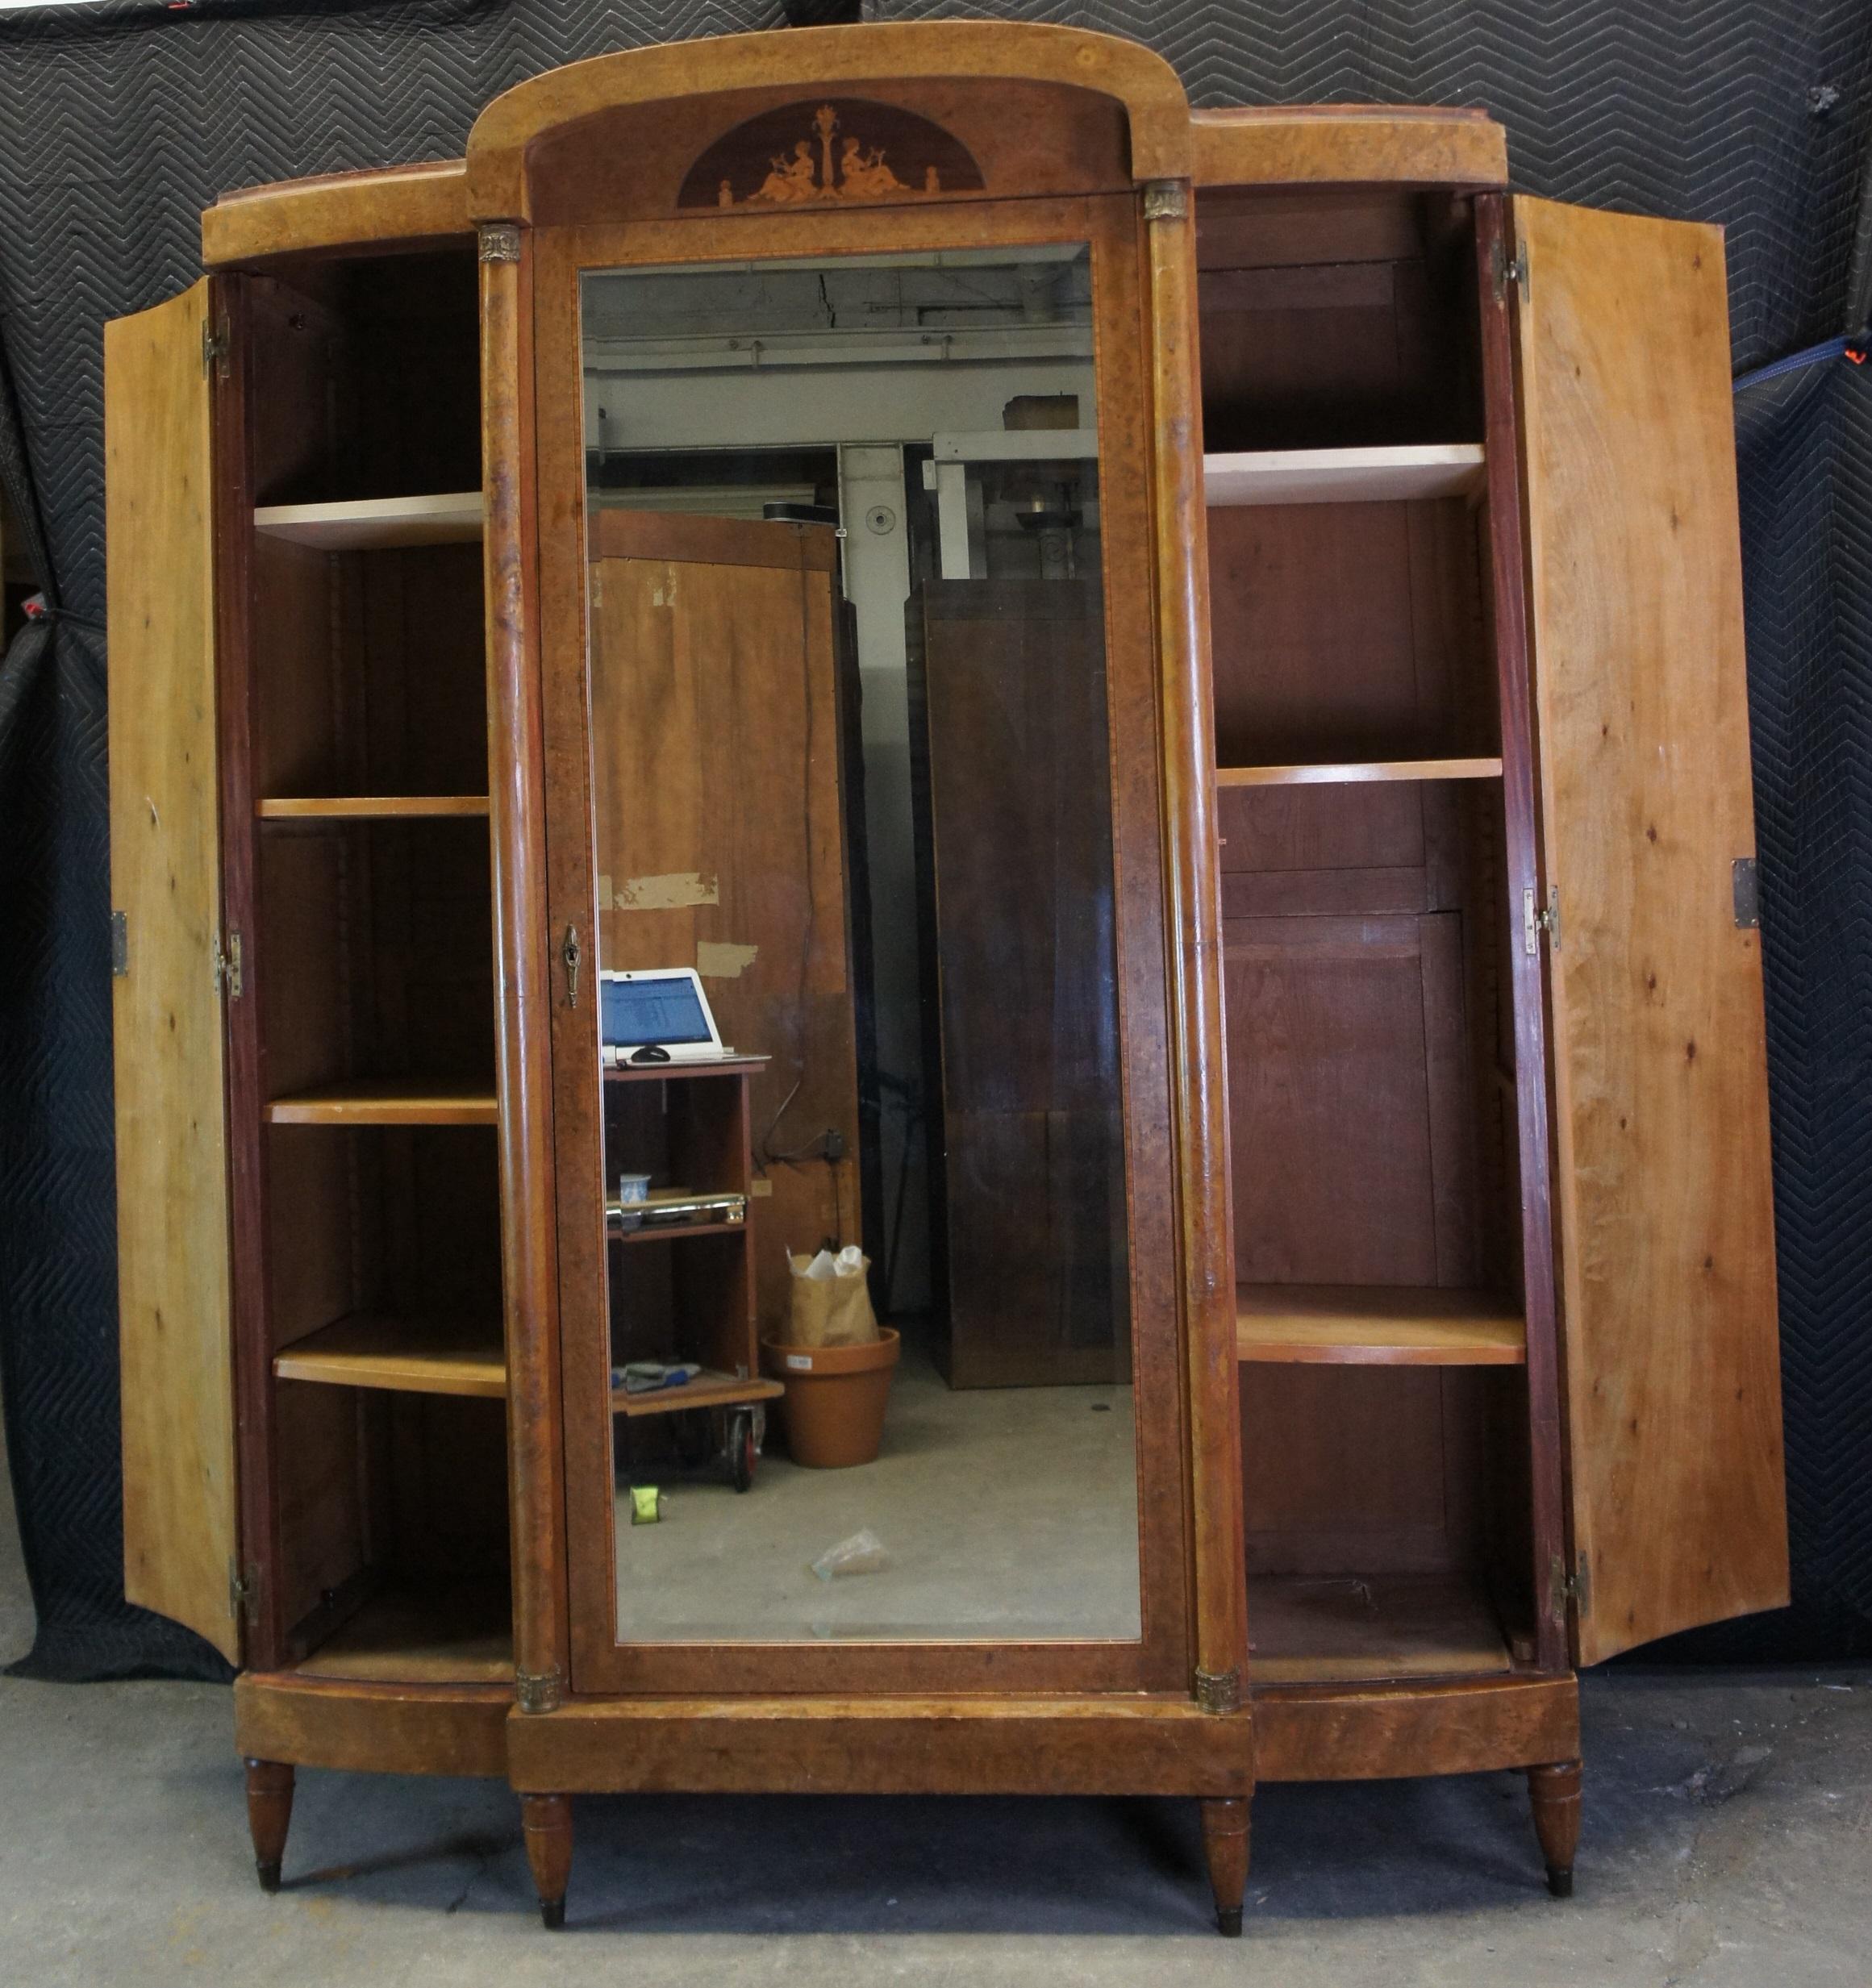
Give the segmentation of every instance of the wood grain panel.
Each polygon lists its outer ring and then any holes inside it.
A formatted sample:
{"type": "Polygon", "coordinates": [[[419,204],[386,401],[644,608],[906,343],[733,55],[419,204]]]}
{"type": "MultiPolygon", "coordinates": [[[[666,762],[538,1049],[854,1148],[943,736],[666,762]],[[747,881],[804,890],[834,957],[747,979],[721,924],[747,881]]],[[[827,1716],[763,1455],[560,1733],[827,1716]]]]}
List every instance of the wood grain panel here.
{"type": "Polygon", "coordinates": [[[1734,923],[1731,865],[1754,850],[1725,291],[1720,231],[1516,200],[1514,223],[1532,275],[1519,318],[1546,879],[1561,894],[1561,941],[1549,959],[1572,1540],[1583,1586],[1577,1655],[1589,1662],[1674,1630],[1785,1602],[1788,1594],[1760,939],[1734,923]]]}
{"type": "Polygon", "coordinates": [[[510,1772],[515,1787],[574,1792],[864,1793],[916,1790],[940,1794],[1247,1794],[1252,1783],[1252,1736],[1246,1716],[1222,1717],[1199,1711],[1187,1698],[986,1695],[939,1698],[907,1694],[893,1698],[626,1698],[584,1703],[544,1716],[513,1719],[509,1728],[510,1772]]]}
{"type": "Polygon", "coordinates": [[[246,1673],[236,1680],[234,1690],[235,1741],[237,1753],[252,1757],[343,1770],[502,1778],[507,1771],[507,1722],[514,1702],[511,1685],[465,1683],[377,1684],[310,1678],[284,1672],[246,1673]]]}
{"type": "Polygon", "coordinates": [[[1511,1667],[1508,1648],[1483,1584],[1474,1577],[1461,1575],[1360,1575],[1265,1577],[1253,1582],[1250,1676],[1256,1684],[1345,1682],[1505,1672],[1511,1667]]]}
{"type": "Polygon", "coordinates": [[[1224,982],[1232,1052],[1229,1072],[1238,1282],[1465,1285],[1474,1282],[1474,1184],[1461,987],[1451,968],[1458,921],[1453,913],[1413,917],[1230,919],[1225,921],[1224,982]]]}
{"type": "Polygon", "coordinates": [[[1316,763],[1292,765],[1223,766],[1216,774],[1218,786],[1324,785],[1332,786],[1499,777],[1503,771],[1499,757],[1470,757],[1342,763],[1316,763]]]}
{"type": "Polygon", "coordinates": [[[1244,1361],[1401,1365],[1519,1365],[1526,1361],[1524,1323],[1515,1304],[1485,1290],[1390,1287],[1386,1286],[1244,1285],[1238,1288],[1237,1353],[1244,1361]]]}
{"type": "Polygon", "coordinates": [[[925,957],[935,963],[938,999],[926,1009],[925,1069],[940,1076],[931,1165],[938,1197],[939,1331],[952,1386],[1109,1382],[1127,1373],[1122,1127],[1111,1107],[1119,1090],[1111,781],[1100,590],[1093,583],[976,580],[926,582],[919,593],[923,635],[911,656],[912,748],[925,957]]]}
{"type": "Polygon", "coordinates": [[[1220,764],[1228,768],[1492,756],[1495,731],[1482,697],[1476,540],[1461,503],[1446,499],[1415,502],[1290,504],[1211,509],[1208,523],[1213,580],[1216,730],[1220,764]]]}
{"type": "Polygon", "coordinates": [[[353,246],[373,248],[423,240],[471,235],[473,227],[467,214],[465,160],[446,160],[261,185],[223,195],[202,215],[202,254],[206,268],[251,264],[273,256],[304,254],[353,246]]]}
{"type": "Polygon", "coordinates": [[[128,1598],[188,1624],[232,1660],[241,1652],[228,1578],[238,1552],[221,998],[212,972],[220,931],[210,392],[201,354],[211,286],[204,280],[172,302],[105,327],[107,574],[114,664],[109,723],[112,903],[127,919],[128,971],[113,980],[125,1578],[128,1598]]]}
{"type": "Polygon", "coordinates": [[[1482,111],[1468,109],[1334,104],[1324,106],[1232,107],[1192,110],[1195,183],[1199,187],[1395,181],[1411,185],[1500,185],[1507,181],[1506,130],[1482,111]]]}
{"type": "Polygon", "coordinates": [[[503,1583],[393,1587],[374,1597],[298,1667],[298,1676],[370,1682],[440,1685],[503,1682],[513,1676],[511,1600],[503,1583]]]}
{"type": "Polygon", "coordinates": [[[395,1390],[504,1398],[507,1391],[505,1362],[496,1324],[461,1320],[397,1318],[379,1315],[351,1315],[285,1347],[274,1358],[274,1372],[279,1377],[395,1390]]]}
{"type": "Polygon", "coordinates": [[[491,1087],[483,1083],[419,1085],[406,1080],[356,1079],[271,1100],[264,1111],[267,1122],[274,1124],[342,1126],[440,1125],[492,1125],[497,1122],[496,1101],[491,1087]]]}
{"type": "MultiPolygon", "coordinates": [[[[921,81],[915,103],[949,79],[1028,81],[1107,96],[1123,108],[1128,126],[1131,172],[1139,180],[1188,176],[1190,123],[1186,98],[1174,72],[1161,57],[1128,40],[1059,27],[996,23],[931,23],[825,27],[803,44],[793,33],[773,32],[723,36],[711,40],[706,72],[682,44],[598,56],[525,81],[493,100],[474,123],[468,145],[470,212],[478,219],[530,219],[528,153],[561,128],[619,107],[765,88],[796,88],[823,95],[834,86],[911,77],[921,81]]],[[[1002,133],[1003,144],[962,131],[995,191],[999,152],[1025,136],[1019,129],[1002,133]]],[[[1007,190],[1082,191],[1082,181],[1007,190]]],[[[718,129],[739,121],[733,114],[719,116],[718,129]]]]}
{"type": "Polygon", "coordinates": [[[749,1085],[754,1160],[773,1187],[759,1212],[765,1247],[755,1260],[757,1311],[762,1334],[785,1337],[791,1286],[781,1247],[810,1253],[828,1238],[854,1241],[861,1232],[856,1042],[848,951],[837,689],[832,642],[833,532],[828,527],[611,511],[599,515],[593,551],[590,705],[601,962],[607,969],[700,965],[703,944],[749,949],[738,973],[710,977],[706,986],[724,1044],[769,1058],[749,1085]],[[830,1127],[843,1136],[844,1158],[764,1159],[813,1144],[830,1127]]]}
{"type": "Polygon", "coordinates": [[[1578,1758],[1579,1728],[1577,1680],[1566,1676],[1464,1679],[1461,1682],[1315,1688],[1277,1686],[1257,1690],[1253,1695],[1257,1775],[1262,1781],[1369,1779],[1488,1771],[1578,1758]]]}

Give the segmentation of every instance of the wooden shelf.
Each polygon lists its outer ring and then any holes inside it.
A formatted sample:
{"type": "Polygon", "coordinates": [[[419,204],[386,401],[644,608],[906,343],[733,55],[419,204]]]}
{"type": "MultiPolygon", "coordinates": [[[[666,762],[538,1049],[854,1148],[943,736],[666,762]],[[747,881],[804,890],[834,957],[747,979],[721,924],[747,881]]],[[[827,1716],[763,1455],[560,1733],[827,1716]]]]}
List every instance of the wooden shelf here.
{"type": "Polygon", "coordinates": [[[1251,1684],[1317,1684],[1507,1673],[1511,1659],[1495,1611],[1479,1582],[1463,1575],[1258,1576],[1249,1576],[1249,1672],[1251,1684]]]}
{"type": "Polygon", "coordinates": [[[1503,761],[1498,756],[1227,767],[1218,768],[1215,781],[1220,787],[1347,784],[1403,781],[1431,781],[1499,778],[1503,773],[1503,761]]]}
{"type": "Polygon", "coordinates": [[[1485,452],[1480,444],[1414,445],[1207,455],[1204,458],[1205,501],[1208,507],[1402,501],[1466,496],[1482,488],[1485,452]]]}
{"type": "Polygon", "coordinates": [[[353,1080],[271,1100],[264,1109],[266,1122],[275,1124],[348,1126],[437,1125],[491,1125],[498,1122],[497,1101],[490,1086],[478,1084],[420,1084],[408,1079],[353,1080]]]}
{"type": "Polygon", "coordinates": [[[729,1373],[706,1369],[683,1386],[630,1394],[620,1386],[611,1389],[611,1411],[632,1419],[694,1409],[740,1405],[773,1400],[785,1393],[782,1382],[758,1376],[742,1379],[729,1373]]]}
{"type": "Polygon", "coordinates": [[[766,1055],[743,1055],[711,1061],[606,1065],[602,1073],[605,1082],[627,1082],[760,1074],[770,1060],[766,1055]]]}
{"type": "Polygon", "coordinates": [[[394,1586],[376,1594],[296,1669],[301,1676],[390,1683],[504,1683],[513,1677],[511,1600],[503,1583],[491,1582],[428,1589],[394,1586]]]}
{"type": "Polygon", "coordinates": [[[1420,1365],[1482,1365],[1525,1364],[1525,1322],[1517,1307],[1494,1293],[1478,1290],[1379,1286],[1245,1285],[1237,1288],[1237,1356],[1244,1362],[1420,1365]]]}
{"type": "Polygon", "coordinates": [[[619,1244],[631,1245],[676,1240],[685,1238],[721,1236],[744,1236],[748,1232],[746,1223],[711,1222],[708,1223],[665,1222],[660,1223],[645,1223],[636,1230],[623,1230],[607,1226],[608,1240],[619,1244]]]}
{"type": "Polygon", "coordinates": [[[386,1390],[486,1398],[505,1398],[507,1379],[499,1323],[354,1313],[286,1346],[274,1358],[273,1372],[280,1378],[386,1390]]]}
{"type": "Polygon", "coordinates": [[[262,533],[324,552],[398,548],[475,541],[483,536],[484,512],[483,494],[478,490],[464,493],[258,507],[254,513],[255,528],[262,533]]]}
{"type": "Polygon", "coordinates": [[[487,795],[407,796],[398,795],[369,796],[346,795],[327,797],[279,797],[259,799],[256,804],[256,817],[263,821],[294,822],[486,818],[490,810],[487,795]]]}

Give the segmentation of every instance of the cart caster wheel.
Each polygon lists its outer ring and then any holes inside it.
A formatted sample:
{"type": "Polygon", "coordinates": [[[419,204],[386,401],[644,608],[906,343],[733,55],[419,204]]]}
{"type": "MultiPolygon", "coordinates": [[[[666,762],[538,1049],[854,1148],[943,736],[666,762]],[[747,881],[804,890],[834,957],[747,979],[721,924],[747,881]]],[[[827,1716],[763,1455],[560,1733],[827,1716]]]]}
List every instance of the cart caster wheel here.
{"type": "Polygon", "coordinates": [[[540,1900],[540,1911],[543,1925],[548,1930],[558,1930],[564,1927],[565,1915],[565,1902],[562,1898],[556,1900],[540,1900]]]}
{"type": "Polygon", "coordinates": [[[737,1494],[749,1490],[754,1478],[756,1450],[753,1417],[744,1413],[730,1417],[728,1427],[728,1459],[731,1480],[737,1494]]]}

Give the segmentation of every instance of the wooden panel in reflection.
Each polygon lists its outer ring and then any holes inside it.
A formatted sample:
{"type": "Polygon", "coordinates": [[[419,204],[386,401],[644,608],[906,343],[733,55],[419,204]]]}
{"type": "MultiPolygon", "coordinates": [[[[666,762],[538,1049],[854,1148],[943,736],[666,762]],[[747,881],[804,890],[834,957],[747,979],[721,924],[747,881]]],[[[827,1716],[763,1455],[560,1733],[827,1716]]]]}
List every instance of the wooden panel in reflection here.
{"type": "Polygon", "coordinates": [[[771,1196],[756,1200],[757,1308],[762,1333],[782,1332],[790,1301],[783,1253],[860,1236],[857,1093],[840,779],[840,715],[834,640],[836,538],[831,527],[602,510],[592,518],[590,649],[592,746],[601,965],[612,970],[693,965],[700,970],[724,1044],[773,1059],[751,1087],[754,1159],[814,1146],[829,1127],[841,1134],[845,1157],[765,1162],[771,1196]]]}
{"type": "Polygon", "coordinates": [[[1100,590],[1094,582],[1024,580],[928,581],[913,609],[912,719],[926,983],[934,977],[924,1061],[939,1108],[932,1111],[932,1237],[939,1347],[953,1386],[1099,1383],[1129,1377],[1125,1206],[1117,1052],[1110,777],[1100,590]]]}

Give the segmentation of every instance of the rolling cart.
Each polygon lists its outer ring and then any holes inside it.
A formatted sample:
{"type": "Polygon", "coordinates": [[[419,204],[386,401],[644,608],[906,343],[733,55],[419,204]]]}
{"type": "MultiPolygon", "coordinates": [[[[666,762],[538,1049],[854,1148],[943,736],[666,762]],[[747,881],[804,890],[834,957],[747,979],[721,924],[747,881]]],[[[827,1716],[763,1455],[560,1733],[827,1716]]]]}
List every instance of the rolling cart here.
{"type": "Polygon", "coordinates": [[[784,1392],[780,1383],[760,1375],[752,1254],[752,1180],[748,1086],[759,1058],[717,1063],[611,1067],[604,1073],[606,1174],[613,1183],[622,1173],[647,1173],[655,1184],[644,1203],[607,1202],[606,1218],[614,1370],[636,1359],[693,1362],[703,1370],[682,1386],[634,1393],[613,1385],[612,1411],[630,1420],[674,1415],[678,1455],[694,1465],[717,1453],[737,1493],[750,1489],[764,1433],[765,1405],[784,1392]]]}

